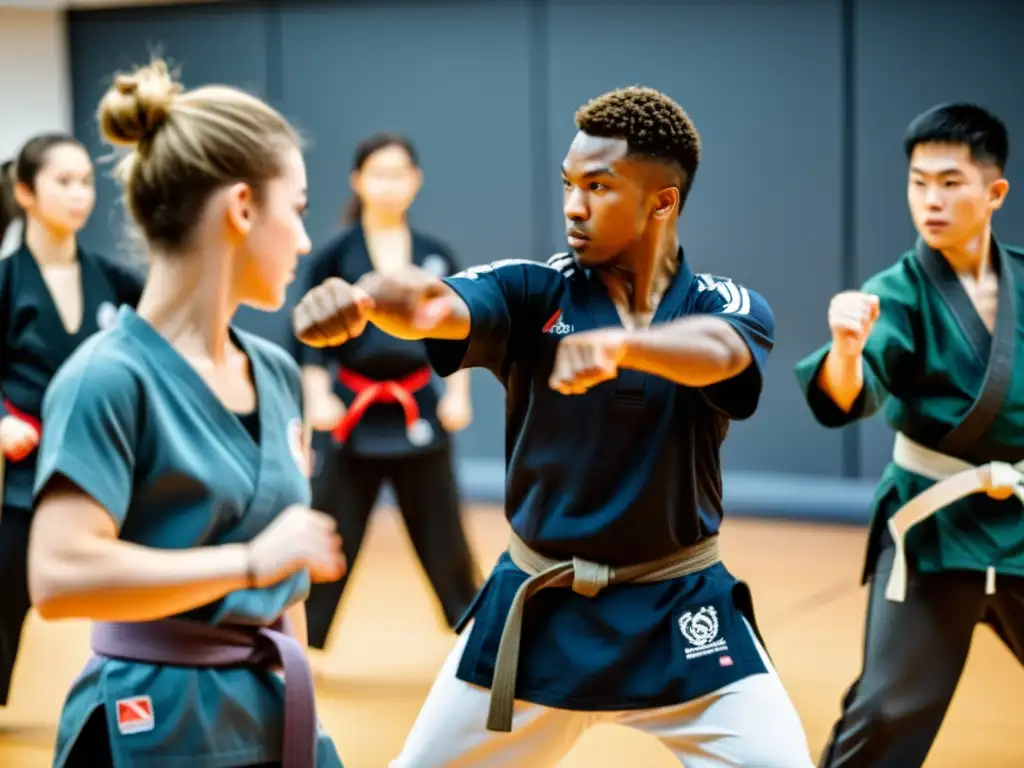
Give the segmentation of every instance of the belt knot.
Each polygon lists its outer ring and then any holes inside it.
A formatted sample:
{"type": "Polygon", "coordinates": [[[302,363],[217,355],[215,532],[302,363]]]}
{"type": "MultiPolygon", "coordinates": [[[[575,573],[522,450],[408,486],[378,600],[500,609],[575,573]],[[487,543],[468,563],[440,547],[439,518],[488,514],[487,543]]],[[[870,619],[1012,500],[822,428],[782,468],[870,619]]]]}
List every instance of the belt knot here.
{"type": "Polygon", "coordinates": [[[612,573],[611,567],[586,560],[578,557],[573,557],[573,575],[572,590],[576,593],[588,597],[594,597],[609,584],[612,573]]]}
{"type": "Polygon", "coordinates": [[[1015,493],[1017,489],[1022,483],[1022,475],[1014,466],[1004,462],[990,462],[979,469],[980,479],[985,493],[992,498],[999,500],[1005,500],[1015,493]]]}

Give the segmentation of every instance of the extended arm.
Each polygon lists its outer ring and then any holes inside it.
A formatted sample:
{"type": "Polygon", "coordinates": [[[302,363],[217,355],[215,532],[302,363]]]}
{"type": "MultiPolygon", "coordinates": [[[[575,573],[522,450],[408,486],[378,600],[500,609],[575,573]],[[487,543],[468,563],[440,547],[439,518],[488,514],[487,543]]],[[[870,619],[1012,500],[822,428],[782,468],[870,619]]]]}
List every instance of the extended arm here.
{"type": "Polygon", "coordinates": [[[542,314],[555,303],[563,287],[560,272],[542,263],[525,260],[508,260],[475,267],[443,280],[414,266],[397,274],[368,273],[354,287],[338,279],[330,279],[307,292],[296,307],[292,321],[297,338],[314,347],[335,346],[359,335],[368,321],[397,338],[426,341],[433,368],[444,378],[464,368],[484,367],[501,376],[511,351],[518,348],[519,334],[540,326],[542,314]]]}
{"type": "Polygon", "coordinates": [[[568,335],[560,342],[549,383],[552,388],[564,394],[580,394],[616,376],[619,369],[628,368],[645,372],[700,391],[714,407],[732,419],[746,419],[756,410],[763,384],[763,368],[774,345],[774,319],[770,308],[761,296],[723,278],[704,277],[698,278],[698,293],[690,314],[679,319],[640,330],[603,329],[568,335]]]}
{"type": "Polygon", "coordinates": [[[626,334],[622,359],[618,366],[650,373],[687,387],[702,388],[737,376],[753,363],[753,357],[746,341],[731,323],[713,316],[699,315],[683,318],[642,331],[635,331],[626,334]]]}
{"type": "Polygon", "coordinates": [[[304,649],[308,649],[308,637],[307,620],[305,602],[298,602],[287,609],[286,613],[290,624],[291,634],[299,643],[304,649]]]}

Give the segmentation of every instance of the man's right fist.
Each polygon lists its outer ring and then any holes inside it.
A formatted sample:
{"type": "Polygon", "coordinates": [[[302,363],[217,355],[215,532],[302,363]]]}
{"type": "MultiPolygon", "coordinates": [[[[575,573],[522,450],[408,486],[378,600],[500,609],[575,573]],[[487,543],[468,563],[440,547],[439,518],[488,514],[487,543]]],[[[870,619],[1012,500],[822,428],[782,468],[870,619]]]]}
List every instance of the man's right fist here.
{"type": "Polygon", "coordinates": [[[877,296],[857,291],[845,291],[834,296],[829,305],[828,320],[833,339],[833,346],[841,355],[853,357],[861,354],[875,322],[879,318],[880,302],[877,296]]]}
{"type": "Polygon", "coordinates": [[[308,291],[297,304],[293,312],[293,330],[296,337],[306,345],[318,348],[340,345],[352,338],[358,337],[364,330],[368,319],[367,314],[374,302],[364,291],[349,284],[339,278],[328,278],[324,282],[308,291]]]}

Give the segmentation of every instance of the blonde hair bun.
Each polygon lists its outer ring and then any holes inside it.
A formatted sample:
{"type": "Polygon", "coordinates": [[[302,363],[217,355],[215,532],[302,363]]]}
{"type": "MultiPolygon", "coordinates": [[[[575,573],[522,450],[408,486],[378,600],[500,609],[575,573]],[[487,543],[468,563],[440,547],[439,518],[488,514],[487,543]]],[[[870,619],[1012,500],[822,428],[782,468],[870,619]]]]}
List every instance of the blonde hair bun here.
{"type": "Polygon", "coordinates": [[[98,119],[102,135],[112,145],[133,147],[153,137],[165,122],[170,114],[175,97],[182,92],[182,86],[174,80],[166,63],[158,59],[130,74],[119,74],[99,104],[98,119]]]}

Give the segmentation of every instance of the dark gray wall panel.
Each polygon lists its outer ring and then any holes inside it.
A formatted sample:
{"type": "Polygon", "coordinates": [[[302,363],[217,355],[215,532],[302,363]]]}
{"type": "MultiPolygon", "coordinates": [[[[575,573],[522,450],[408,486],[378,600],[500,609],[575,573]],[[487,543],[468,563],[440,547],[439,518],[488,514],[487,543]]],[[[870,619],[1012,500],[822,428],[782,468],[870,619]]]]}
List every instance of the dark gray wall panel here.
{"type": "MultiPolygon", "coordinates": [[[[348,179],[352,152],[359,139],[373,132],[391,129],[409,134],[419,148],[425,176],[424,188],[411,213],[414,224],[451,244],[463,265],[532,254],[531,171],[528,13],[526,0],[486,2],[307,3],[290,5],[282,17],[281,41],[284,99],[287,112],[311,138],[308,153],[311,197],[310,230],[318,243],[337,230],[339,212],[349,195],[348,179]]],[[[488,374],[474,373],[475,422],[459,439],[462,456],[503,459],[504,393],[488,374]]]]}
{"type": "MultiPolygon", "coordinates": [[[[1013,185],[1023,183],[1019,154],[1024,146],[1024,101],[1021,97],[1020,78],[1010,52],[1018,50],[1024,22],[1024,4],[1010,0],[978,0],[970,8],[956,0],[860,0],[856,7],[856,228],[856,267],[858,283],[893,262],[898,255],[913,244],[915,235],[906,202],[907,166],[902,147],[903,132],[914,116],[937,103],[963,100],[976,102],[995,111],[1007,122],[1011,137],[1011,158],[1007,172],[1012,188],[1006,204],[995,220],[996,232],[1007,242],[1024,243],[1024,193],[1013,185]]],[[[873,478],[880,473],[891,456],[892,433],[879,415],[867,422],[862,431],[861,459],[863,475],[873,478]]],[[[817,333],[823,340],[828,333],[821,321],[817,333]]]]}
{"type": "MultiPolygon", "coordinates": [[[[161,54],[178,69],[186,87],[216,82],[234,85],[273,101],[273,94],[268,93],[268,65],[277,65],[269,60],[270,14],[265,3],[235,3],[219,5],[194,5],[74,12],[69,15],[70,54],[72,79],[74,129],[96,158],[100,158],[96,211],[81,237],[87,247],[137,260],[145,259],[134,239],[126,234],[120,190],[108,173],[112,168],[110,147],[100,141],[95,117],[97,106],[117,71],[128,71],[148,61],[153,52],[161,54]]],[[[275,340],[288,343],[273,315],[242,308],[238,324],[275,340]]]]}
{"type": "Polygon", "coordinates": [[[552,249],[563,247],[558,166],[574,133],[573,114],[579,104],[612,88],[639,83],[663,90],[685,106],[703,136],[703,161],[680,228],[693,267],[731,277],[765,294],[776,314],[778,346],[770,362],[761,408],[751,421],[735,425],[725,447],[727,468],[837,475],[841,468],[840,435],[818,428],[803,405],[792,374],[792,365],[821,341],[817,329],[825,315],[828,295],[840,286],[841,225],[841,17],[839,1],[771,2],[657,2],[646,0],[623,3],[552,0],[548,20],[550,71],[550,150],[545,192],[553,202],[547,223],[552,249]]]}

